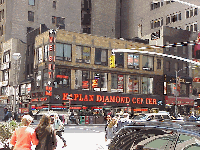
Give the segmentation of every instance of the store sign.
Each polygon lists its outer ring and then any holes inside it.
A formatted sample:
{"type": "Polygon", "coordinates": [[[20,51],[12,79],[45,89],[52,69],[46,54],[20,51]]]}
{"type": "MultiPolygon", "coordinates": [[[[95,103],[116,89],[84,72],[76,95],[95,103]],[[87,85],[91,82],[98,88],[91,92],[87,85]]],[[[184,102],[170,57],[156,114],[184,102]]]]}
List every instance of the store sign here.
{"type": "Polygon", "coordinates": [[[200,78],[193,78],[193,82],[200,82],[200,78]]]}
{"type": "Polygon", "coordinates": [[[96,95],[97,96],[93,95],[84,95],[83,97],[83,94],[73,94],[63,93],[63,99],[61,100],[69,100],[68,98],[70,94],[70,101],[81,101],[88,102],[86,101],[90,102],[93,101],[107,103],[128,103],[126,104],[130,103],[137,104],[142,104],[157,105],[157,99],[153,98],[145,98],[135,97],[129,98],[131,97],[116,96],[112,96],[96,95]]]}
{"type": "Polygon", "coordinates": [[[29,109],[27,108],[19,108],[19,113],[28,113],[29,111],[29,109]]]}
{"type": "Polygon", "coordinates": [[[138,109],[133,109],[133,111],[148,111],[148,109],[136,108],[138,109]]]}

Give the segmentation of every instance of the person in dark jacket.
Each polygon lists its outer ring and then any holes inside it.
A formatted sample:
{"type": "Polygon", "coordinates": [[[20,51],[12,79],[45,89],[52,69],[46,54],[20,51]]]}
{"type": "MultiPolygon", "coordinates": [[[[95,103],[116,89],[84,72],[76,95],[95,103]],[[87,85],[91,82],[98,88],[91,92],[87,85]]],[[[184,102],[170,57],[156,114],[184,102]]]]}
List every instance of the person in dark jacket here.
{"type": "Polygon", "coordinates": [[[35,149],[36,150],[53,150],[55,149],[57,145],[57,141],[55,132],[51,125],[50,124],[50,120],[51,122],[50,116],[47,115],[43,115],[42,118],[41,118],[37,128],[35,129],[37,138],[38,138],[39,142],[35,149]]]}

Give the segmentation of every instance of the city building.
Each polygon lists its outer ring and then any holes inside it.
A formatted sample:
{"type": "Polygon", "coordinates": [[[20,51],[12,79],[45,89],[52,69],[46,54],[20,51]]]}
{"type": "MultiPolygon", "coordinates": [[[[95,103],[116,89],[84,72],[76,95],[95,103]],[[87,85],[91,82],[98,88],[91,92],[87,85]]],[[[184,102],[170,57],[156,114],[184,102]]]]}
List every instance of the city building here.
{"type": "MultiPolygon", "coordinates": [[[[192,108],[194,104],[194,100],[192,96],[192,82],[193,78],[192,73],[194,68],[192,64],[184,61],[168,57],[164,57],[163,60],[163,77],[164,81],[163,83],[164,89],[163,93],[165,96],[166,109],[168,106],[171,108],[175,103],[176,88],[179,92],[177,94],[178,97],[177,100],[179,106],[179,111],[181,114],[185,114],[185,115],[190,113],[190,109],[192,108]],[[176,87],[176,76],[176,71],[178,72],[177,74],[179,81],[178,83],[178,87],[176,87]]],[[[184,58],[188,58],[188,59],[192,60],[192,50],[194,46],[190,45],[195,43],[195,42],[188,44],[187,42],[184,46],[184,43],[182,42],[186,42],[191,41],[193,36],[192,37],[193,32],[166,26],[162,26],[160,29],[153,33],[146,35],[145,35],[141,37],[145,39],[149,39],[150,46],[151,45],[158,45],[165,46],[167,47],[163,48],[163,53],[165,54],[177,56],[184,58]],[[176,44],[179,43],[181,44],[176,44]]],[[[174,109],[169,109],[173,112],[174,112],[174,109]]]]}
{"type": "MultiPolygon", "coordinates": [[[[36,36],[35,41],[34,64],[33,81],[31,87],[31,102],[32,108],[39,109],[61,110],[70,108],[74,110],[85,109],[89,109],[91,110],[97,107],[104,108],[112,108],[115,112],[122,109],[124,111],[148,111],[153,108],[161,109],[164,105],[163,98],[163,58],[158,56],[142,55],[138,53],[115,53],[115,62],[116,68],[109,68],[109,59],[112,54],[112,49],[138,48],[148,46],[147,44],[133,42],[131,41],[115,39],[87,34],[65,31],[67,30],[57,30],[55,33],[52,29],[36,36]]],[[[147,50],[163,53],[162,47],[155,49],[151,48],[147,50]]]]}
{"type": "Polygon", "coordinates": [[[122,37],[126,39],[126,38],[141,37],[141,36],[150,34],[157,31],[158,29],[159,31],[162,26],[167,26],[176,28],[195,32],[199,30],[199,9],[195,6],[200,6],[200,2],[199,1],[189,0],[184,0],[184,2],[188,2],[190,4],[195,4],[192,6],[193,5],[184,4],[180,2],[171,1],[171,0],[167,1],[157,0],[146,0],[145,3],[142,1],[125,0],[127,1],[122,1],[122,9],[121,20],[123,23],[123,25],[121,29],[122,37]]]}

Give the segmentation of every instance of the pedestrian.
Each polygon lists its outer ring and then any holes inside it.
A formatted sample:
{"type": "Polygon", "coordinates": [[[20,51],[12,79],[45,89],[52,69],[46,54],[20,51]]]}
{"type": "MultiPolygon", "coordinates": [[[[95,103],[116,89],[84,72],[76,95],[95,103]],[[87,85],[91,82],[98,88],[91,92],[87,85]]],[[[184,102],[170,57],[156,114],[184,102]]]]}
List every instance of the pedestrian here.
{"type": "Polygon", "coordinates": [[[63,148],[67,146],[66,143],[65,139],[62,137],[62,133],[61,129],[63,125],[60,119],[59,118],[58,114],[55,114],[54,117],[54,128],[56,132],[56,136],[57,134],[63,142],[64,144],[65,145],[61,148],[63,148]]]}
{"type": "Polygon", "coordinates": [[[114,127],[116,123],[117,123],[116,118],[113,117],[108,126],[106,130],[106,140],[109,144],[112,138],[113,138],[114,134],[115,127],[114,127]]]}
{"type": "Polygon", "coordinates": [[[57,144],[56,135],[54,130],[51,126],[50,121],[51,123],[51,119],[50,116],[46,115],[43,115],[36,129],[35,130],[37,138],[39,141],[38,145],[37,145],[35,150],[52,150],[56,149],[57,144]]]}
{"type": "Polygon", "coordinates": [[[22,127],[21,125],[20,127],[16,129],[12,135],[10,142],[10,144],[14,146],[13,150],[31,150],[31,147],[33,143],[33,145],[37,145],[39,141],[38,140],[36,136],[36,133],[33,128],[29,127],[29,126],[31,123],[33,119],[30,115],[24,115],[21,121],[21,123],[22,127]],[[32,144],[30,143],[32,142],[32,144]]]}

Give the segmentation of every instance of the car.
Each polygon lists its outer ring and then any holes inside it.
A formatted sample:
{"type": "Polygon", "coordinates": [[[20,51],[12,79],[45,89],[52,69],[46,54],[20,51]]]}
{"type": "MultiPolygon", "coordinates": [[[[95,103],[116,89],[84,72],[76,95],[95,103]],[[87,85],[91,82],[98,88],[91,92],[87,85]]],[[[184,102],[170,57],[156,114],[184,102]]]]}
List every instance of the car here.
{"type": "Polygon", "coordinates": [[[141,149],[156,150],[171,149],[176,150],[185,149],[183,150],[196,149],[200,149],[200,127],[196,124],[193,122],[182,122],[178,123],[168,122],[159,122],[159,124],[156,122],[136,122],[138,123],[131,124],[123,127],[117,132],[115,134],[113,138],[109,144],[108,147],[109,150],[137,150],[141,149]]]}

